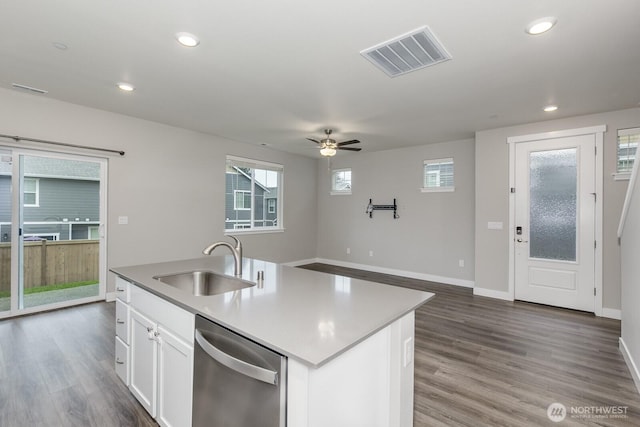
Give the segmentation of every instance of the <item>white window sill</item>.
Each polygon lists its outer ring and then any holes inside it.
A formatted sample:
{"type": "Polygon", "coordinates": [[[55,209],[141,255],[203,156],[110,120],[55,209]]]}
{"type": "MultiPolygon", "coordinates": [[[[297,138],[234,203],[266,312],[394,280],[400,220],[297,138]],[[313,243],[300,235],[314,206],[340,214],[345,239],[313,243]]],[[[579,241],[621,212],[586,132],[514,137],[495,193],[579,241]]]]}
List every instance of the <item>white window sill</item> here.
{"type": "Polygon", "coordinates": [[[423,187],[419,190],[424,193],[441,192],[453,192],[455,191],[455,187],[426,187],[428,188],[423,187]]]}
{"type": "Polygon", "coordinates": [[[286,231],[284,228],[253,228],[255,229],[237,230],[225,230],[223,235],[242,235],[257,234],[278,233],[286,231]]]}
{"type": "Polygon", "coordinates": [[[620,173],[612,173],[612,174],[614,181],[617,181],[630,180],[631,173],[629,172],[624,172],[620,173]]]}
{"type": "Polygon", "coordinates": [[[331,190],[330,195],[350,195],[352,194],[351,191],[332,191],[331,190]]]}

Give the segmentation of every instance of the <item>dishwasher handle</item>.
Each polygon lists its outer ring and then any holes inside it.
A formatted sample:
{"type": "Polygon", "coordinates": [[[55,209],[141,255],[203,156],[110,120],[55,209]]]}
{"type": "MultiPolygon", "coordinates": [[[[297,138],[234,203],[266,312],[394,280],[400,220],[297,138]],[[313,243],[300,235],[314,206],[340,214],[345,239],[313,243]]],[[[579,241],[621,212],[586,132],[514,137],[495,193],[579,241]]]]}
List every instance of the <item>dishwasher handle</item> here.
{"type": "Polygon", "coordinates": [[[250,364],[234,357],[224,352],[217,348],[208,341],[197,328],[195,331],[195,339],[202,349],[212,358],[228,368],[241,374],[266,383],[274,385],[278,385],[278,373],[274,371],[250,364]]]}

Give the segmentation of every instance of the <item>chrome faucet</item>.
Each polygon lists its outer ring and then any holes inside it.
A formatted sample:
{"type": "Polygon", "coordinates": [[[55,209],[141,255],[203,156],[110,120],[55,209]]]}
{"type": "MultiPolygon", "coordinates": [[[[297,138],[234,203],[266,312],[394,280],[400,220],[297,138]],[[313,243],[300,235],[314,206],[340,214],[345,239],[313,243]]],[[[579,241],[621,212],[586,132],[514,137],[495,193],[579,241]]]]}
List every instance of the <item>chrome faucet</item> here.
{"type": "Polygon", "coordinates": [[[222,241],[214,243],[207,247],[203,250],[203,254],[210,255],[211,253],[216,247],[221,246],[227,247],[232,253],[235,263],[234,274],[237,278],[242,276],[242,244],[237,238],[233,236],[229,236],[235,241],[235,246],[227,242],[222,241]]]}

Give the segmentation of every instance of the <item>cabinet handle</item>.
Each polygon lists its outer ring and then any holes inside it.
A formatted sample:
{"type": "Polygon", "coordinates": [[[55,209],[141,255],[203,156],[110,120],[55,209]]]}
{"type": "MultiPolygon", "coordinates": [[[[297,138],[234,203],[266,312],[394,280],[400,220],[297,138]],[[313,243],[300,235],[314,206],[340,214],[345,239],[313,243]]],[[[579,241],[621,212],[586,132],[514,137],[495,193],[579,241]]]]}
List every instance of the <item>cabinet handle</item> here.
{"type": "Polygon", "coordinates": [[[119,324],[124,324],[125,322],[125,321],[118,319],[116,319],[116,323],[119,324]]]}
{"type": "Polygon", "coordinates": [[[153,327],[146,327],[147,332],[150,333],[153,331],[153,327]]]}
{"type": "Polygon", "coordinates": [[[121,362],[119,358],[116,358],[116,364],[121,364],[121,365],[125,363],[122,361],[121,362]]]}
{"type": "Polygon", "coordinates": [[[116,288],[116,291],[119,292],[123,292],[126,290],[122,288],[116,288]]]}

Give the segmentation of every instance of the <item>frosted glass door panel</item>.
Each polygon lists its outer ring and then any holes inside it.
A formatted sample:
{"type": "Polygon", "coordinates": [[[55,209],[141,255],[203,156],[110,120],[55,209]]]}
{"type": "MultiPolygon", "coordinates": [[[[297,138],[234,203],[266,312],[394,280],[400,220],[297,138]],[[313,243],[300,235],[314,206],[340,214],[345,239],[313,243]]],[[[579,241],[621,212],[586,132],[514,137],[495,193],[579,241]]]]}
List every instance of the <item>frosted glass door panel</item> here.
{"type": "Polygon", "coordinates": [[[535,152],[530,153],[530,258],[569,261],[576,261],[577,219],[577,148],[535,152]]]}

